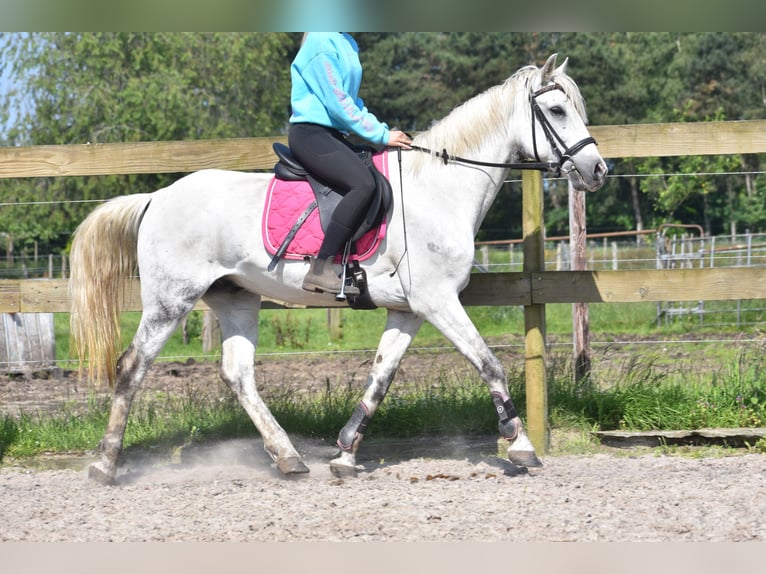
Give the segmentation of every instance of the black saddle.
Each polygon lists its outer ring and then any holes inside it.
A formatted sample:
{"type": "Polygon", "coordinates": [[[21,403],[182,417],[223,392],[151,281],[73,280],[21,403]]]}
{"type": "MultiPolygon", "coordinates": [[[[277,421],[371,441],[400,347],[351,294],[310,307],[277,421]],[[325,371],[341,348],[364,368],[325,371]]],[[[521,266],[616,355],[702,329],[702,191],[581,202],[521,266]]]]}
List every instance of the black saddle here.
{"type": "MultiPolygon", "coordinates": [[[[326,230],[333,212],[343,196],[328,185],[322,182],[310,174],[293,155],[289,147],[276,141],[272,147],[279,160],[274,168],[275,176],[279,179],[290,181],[305,180],[309,182],[315,196],[315,200],[300,217],[288,234],[275,255],[269,270],[273,268],[284,253],[300,227],[314,209],[319,209],[319,217],[322,229],[326,230]]],[[[356,151],[358,155],[372,173],[376,183],[376,192],[365,217],[359,227],[353,234],[351,238],[352,244],[368,231],[382,222],[391,207],[393,194],[390,183],[385,177],[375,166],[372,160],[373,149],[359,146],[356,151]]]]}

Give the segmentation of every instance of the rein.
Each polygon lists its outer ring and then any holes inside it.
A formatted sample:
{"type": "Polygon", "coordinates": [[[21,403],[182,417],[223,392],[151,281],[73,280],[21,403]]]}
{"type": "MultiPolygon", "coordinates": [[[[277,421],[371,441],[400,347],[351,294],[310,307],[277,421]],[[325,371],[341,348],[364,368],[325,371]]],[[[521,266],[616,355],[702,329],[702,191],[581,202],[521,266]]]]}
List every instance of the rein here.
{"type": "Polygon", "coordinates": [[[400,198],[402,206],[402,221],[404,244],[404,251],[398,262],[396,264],[393,271],[389,275],[389,277],[393,277],[398,271],[399,267],[406,255],[408,264],[408,271],[410,287],[411,289],[411,267],[409,264],[409,259],[407,233],[407,228],[405,216],[404,202],[403,185],[402,154],[401,156],[402,148],[397,148],[397,153],[399,169],[399,182],[400,198]]]}
{"type": "Polygon", "coordinates": [[[451,155],[444,149],[440,152],[412,144],[410,149],[428,154],[441,159],[445,166],[449,162],[508,169],[545,171],[553,173],[558,177],[564,164],[585,147],[591,144],[597,145],[596,140],[590,136],[583,139],[568,148],[563,140],[558,134],[536,101],[537,97],[549,91],[556,89],[564,91],[560,85],[554,83],[543,87],[531,94],[529,99],[532,112],[532,135],[535,160],[526,160],[520,163],[496,163],[470,159],[451,155]],[[558,160],[557,162],[541,162],[538,154],[535,125],[535,120],[539,122],[550,145],[558,160]]]}
{"type": "Polygon", "coordinates": [[[558,162],[546,162],[534,161],[527,161],[519,163],[497,163],[481,161],[450,155],[445,148],[440,152],[416,145],[411,145],[411,149],[429,154],[441,159],[445,166],[450,162],[461,163],[486,167],[492,167],[523,170],[556,171],[559,166],[558,162]]]}

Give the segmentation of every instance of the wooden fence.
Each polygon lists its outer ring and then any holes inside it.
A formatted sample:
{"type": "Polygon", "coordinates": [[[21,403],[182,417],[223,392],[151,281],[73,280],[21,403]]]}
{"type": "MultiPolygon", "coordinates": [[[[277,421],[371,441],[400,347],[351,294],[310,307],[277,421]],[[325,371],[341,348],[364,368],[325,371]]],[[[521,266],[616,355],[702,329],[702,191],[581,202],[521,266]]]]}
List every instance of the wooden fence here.
{"type": "MultiPolygon", "coordinates": [[[[527,423],[531,439],[540,453],[548,449],[547,394],[545,375],[545,305],[551,303],[594,303],[766,299],[766,268],[734,268],[619,271],[544,271],[544,232],[542,206],[542,175],[536,172],[523,172],[523,228],[524,272],[474,274],[469,285],[461,295],[464,305],[519,305],[525,308],[526,349],[527,423]]],[[[237,139],[115,144],[94,144],[0,148],[0,178],[47,177],[142,173],[182,173],[207,168],[243,170],[270,170],[275,160],[271,148],[273,142],[285,138],[243,138],[237,139]]],[[[604,158],[695,155],[722,155],[766,152],[766,121],[749,121],[609,126],[595,126],[590,129],[604,158]]],[[[69,305],[65,280],[0,280],[0,313],[66,312],[69,305]]],[[[138,289],[133,288],[128,310],[141,310],[138,289]]]]}

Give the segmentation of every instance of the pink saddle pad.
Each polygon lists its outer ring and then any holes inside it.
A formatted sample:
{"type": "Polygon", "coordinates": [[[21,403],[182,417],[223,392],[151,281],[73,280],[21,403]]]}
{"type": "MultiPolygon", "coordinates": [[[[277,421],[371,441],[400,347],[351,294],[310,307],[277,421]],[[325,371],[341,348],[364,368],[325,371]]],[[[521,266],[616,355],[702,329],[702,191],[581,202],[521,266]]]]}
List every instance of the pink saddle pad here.
{"type": "MultiPolygon", "coordinates": [[[[314,200],[314,195],[309,183],[305,181],[285,181],[273,177],[268,188],[262,222],[262,232],[264,244],[268,253],[274,255],[297,220],[314,200]]],[[[319,212],[316,208],[304,222],[290,243],[283,259],[302,259],[308,256],[315,256],[318,252],[324,236],[319,217],[319,212]]],[[[357,240],[354,259],[362,261],[372,256],[385,236],[386,226],[385,222],[370,230],[357,240]]],[[[388,179],[387,150],[373,155],[374,166],[388,179]]]]}

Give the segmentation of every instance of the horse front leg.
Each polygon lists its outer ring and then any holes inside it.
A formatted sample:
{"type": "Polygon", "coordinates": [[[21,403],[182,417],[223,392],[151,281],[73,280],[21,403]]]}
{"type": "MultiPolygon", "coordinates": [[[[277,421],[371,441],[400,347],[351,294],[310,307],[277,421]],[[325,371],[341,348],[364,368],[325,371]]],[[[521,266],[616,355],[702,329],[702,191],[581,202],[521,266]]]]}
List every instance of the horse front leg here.
{"type": "Polygon", "coordinates": [[[385,329],[378,346],[373,367],[368,377],[363,396],[355,408],[351,417],[339,434],[337,444],[341,451],[340,455],[330,462],[330,470],[336,476],[355,476],[357,471],[356,464],[356,455],[370,421],[386,396],[402,358],[422,324],[423,319],[411,313],[389,310],[385,329]]]}
{"type": "Polygon", "coordinates": [[[501,436],[508,440],[507,456],[512,463],[525,467],[538,467],[542,465],[525,431],[523,423],[510,396],[505,372],[500,362],[490,349],[470,319],[456,296],[445,296],[435,298],[442,303],[437,309],[431,309],[426,316],[427,320],[443,333],[469,361],[477,370],[490,391],[498,419],[498,428],[501,436]]]}

